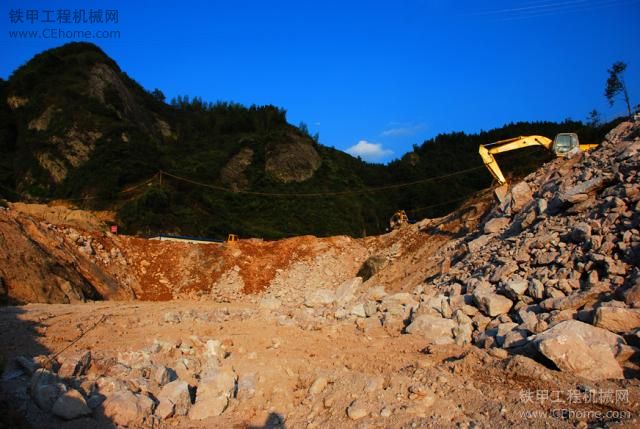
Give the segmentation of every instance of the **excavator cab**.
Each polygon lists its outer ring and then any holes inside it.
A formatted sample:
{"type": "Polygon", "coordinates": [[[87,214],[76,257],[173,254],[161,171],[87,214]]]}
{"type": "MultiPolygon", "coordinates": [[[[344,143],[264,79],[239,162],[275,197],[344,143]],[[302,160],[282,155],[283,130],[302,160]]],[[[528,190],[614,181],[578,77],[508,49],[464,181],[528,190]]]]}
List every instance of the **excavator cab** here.
{"type": "Polygon", "coordinates": [[[563,157],[567,155],[570,152],[580,147],[579,140],[577,134],[573,133],[558,133],[555,138],[552,146],[552,150],[556,156],[563,157]]]}
{"type": "Polygon", "coordinates": [[[228,234],[228,236],[226,242],[228,244],[235,244],[238,240],[238,236],[234,234],[228,234]]]}

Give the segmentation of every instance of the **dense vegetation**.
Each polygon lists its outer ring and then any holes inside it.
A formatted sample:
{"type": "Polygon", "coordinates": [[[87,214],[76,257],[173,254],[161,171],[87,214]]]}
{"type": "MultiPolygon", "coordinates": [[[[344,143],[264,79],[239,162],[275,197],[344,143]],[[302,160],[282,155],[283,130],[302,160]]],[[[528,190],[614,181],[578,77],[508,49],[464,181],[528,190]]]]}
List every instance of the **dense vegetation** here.
{"type": "MultiPolygon", "coordinates": [[[[14,72],[7,82],[0,80],[0,98],[18,97],[28,101],[22,106],[10,108],[7,102],[0,103],[0,196],[10,199],[48,200],[52,198],[71,199],[86,208],[109,208],[117,210],[124,232],[147,234],[169,232],[222,238],[229,232],[267,238],[306,234],[326,235],[347,234],[357,236],[382,232],[388,226],[388,218],[396,209],[407,209],[411,218],[434,217],[448,212],[469,195],[491,185],[491,176],[482,167],[477,145],[519,135],[540,134],[552,137],[559,132],[577,132],[583,142],[599,142],[611,125],[588,126],[576,121],[509,124],[501,128],[476,134],[454,133],[438,135],[387,166],[370,164],[323,145],[302,126],[294,127],[287,122],[285,110],[272,106],[244,106],[232,103],[208,103],[198,98],[179,97],[167,104],[161,90],[147,91],[121,71],[97,46],[81,43],[74,43],[42,53],[14,72]],[[309,180],[284,183],[266,172],[265,165],[273,149],[290,142],[310,146],[320,155],[321,165],[309,180]],[[252,195],[201,186],[156,175],[161,170],[220,188],[229,188],[221,179],[221,171],[233,156],[247,147],[254,153],[250,164],[243,173],[248,183],[247,192],[294,194],[349,191],[356,193],[321,197],[252,195]],[[87,143],[89,132],[96,132],[88,159],[74,163],[73,158],[80,149],[66,142],[87,143]],[[49,109],[53,113],[46,127],[29,126],[49,109]],[[370,190],[379,187],[418,181],[422,183],[390,190],[370,190]],[[51,170],[63,165],[66,172],[62,181],[53,180],[51,170]],[[425,180],[469,169],[469,173],[436,180],[425,180]],[[95,72],[98,65],[106,65],[114,74],[95,72]],[[102,88],[96,75],[108,83],[102,88]]],[[[503,166],[505,173],[517,176],[527,174],[551,156],[542,149],[532,149],[509,154],[503,166]]]]}

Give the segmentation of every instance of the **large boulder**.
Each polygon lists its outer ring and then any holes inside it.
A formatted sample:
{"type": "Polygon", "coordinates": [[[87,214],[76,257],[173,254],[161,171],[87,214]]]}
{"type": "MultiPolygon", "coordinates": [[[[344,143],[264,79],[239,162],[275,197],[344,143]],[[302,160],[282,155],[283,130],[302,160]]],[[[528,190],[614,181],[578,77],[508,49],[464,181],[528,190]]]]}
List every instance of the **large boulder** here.
{"type": "Polygon", "coordinates": [[[85,416],[90,415],[92,412],[81,393],[74,389],[70,389],[59,397],[54,404],[52,408],[53,414],[66,420],[70,420],[85,416]]]}
{"type": "Polygon", "coordinates": [[[473,299],[479,309],[485,314],[491,317],[493,317],[508,313],[513,306],[513,302],[507,297],[479,288],[474,291],[473,295],[473,299]]]}
{"type": "Polygon", "coordinates": [[[640,327],[640,309],[636,309],[607,306],[603,306],[598,308],[595,313],[594,322],[595,326],[617,333],[623,333],[628,332],[640,327]]]}
{"type": "Polygon", "coordinates": [[[111,419],[114,424],[121,426],[141,425],[153,413],[154,401],[145,395],[135,394],[129,391],[120,391],[109,396],[102,404],[102,412],[107,418],[111,419]]]}
{"type": "Polygon", "coordinates": [[[620,347],[624,342],[623,338],[606,330],[575,320],[568,320],[560,323],[548,330],[536,336],[534,343],[540,352],[554,363],[561,371],[568,372],[592,380],[615,379],[623,378],[623,371],[615,357],[620,347]]]}
{"type": "Polygon", "coordinates": [[[454,333],[453,331],[456,326],[456,322],[450,319],[446,319],[441,317],[424,314],[416,317],[406,329],[407,333],[420,335],[426,339],[429,343],[438,344],[450,344],[454,342],[454,333]]]}
{"type": "Polygon", "coordinates": [[[30,393],[37,405],[42,409],[49,412],[59,397],[67,391],[66,385],[60,382],[56,374],[46,369],[39,368],[33,374],[30,383],[30,393]]]}
{"type": "Polygon", "coordinates": [[[229,398],[234,394],[236,385],[237,377],[235,373],[230,369],[218,369],[215,373],[205,376],[200,382],[197,389],[195,404],[191,408],[188,414],[191,420],[202,420],[214,416],[218,416],[222,414],[227,407],[229,402],[229,398]]]}
{"type": "Polygon", "coordinates": [[[66,378],[76,376],[83,375],[89,367],[91,362],[91,351],[84,351],[70,355],[64,359],[58,372],[58,376],[66,378]]]}
{"type": "Polygon", "coordinates": [[[189,387],[188,383],[182,380],[175,380],[165,385],[157,396],[159,403],[155,414],[164,419],[174,416],[183,416],[187,414],[191,405],[191,401],[189,391],[189,387]]]}
{"type": "Polygon", "coordinates": [[[521,211],[532,200],[533,196],[532,191],[527,182],[523,181],[512,187],[510,194],[510,205],[512,213],[517,213],[521,211]]]}

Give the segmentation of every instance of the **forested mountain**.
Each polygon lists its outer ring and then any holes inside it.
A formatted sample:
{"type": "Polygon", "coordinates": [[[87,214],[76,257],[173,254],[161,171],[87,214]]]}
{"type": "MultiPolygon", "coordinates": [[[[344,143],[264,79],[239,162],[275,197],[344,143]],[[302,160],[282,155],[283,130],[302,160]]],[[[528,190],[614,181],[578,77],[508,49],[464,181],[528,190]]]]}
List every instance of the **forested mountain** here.
{"type": "MultiPolygon", "coordinates": [[[[594,127],[576,121],[516,123],[478,134],[451,133],[441,135],[415,146],[413,151],[387,165],[370,164],[322,144],[305,129],[288,124],[284,109],[273,106],[244,106],[232,103],[208,103],[198,98],[179,97],[167,104],[160,90],[147,91],[122,71],[119,66],[94,44],[72,43],[41,53],[15,71],[7,81],[0,80],[0,196],[10,200],[47,201],[53,199],[71,200],[80,207],[116,210],[124,232],[146,234],[169,232],[223,238],[229,231],[245,236],[272,238],[304,234],[327,235],[346,234],[357,236],[382,232],[388,226],[388,218],[396,209],[406,209],[412,218],[440,216],[455,207],[466,196],[491,185],[491,176],[483,167],[477,151],[479,144],[519,135],[538,134],[552,137],[559,132],[577,132],[584,143],[599,142],[612,124],[594,127]],[[471,171],[436,180],[428,180],[466,170],[471,171]],[[412,186],[389,187],[416,181],[412,186]]],[[[524,175],[551,157],[543,149],[532,149],[509,155],[502,168],[509,174],[524,175]]]]}

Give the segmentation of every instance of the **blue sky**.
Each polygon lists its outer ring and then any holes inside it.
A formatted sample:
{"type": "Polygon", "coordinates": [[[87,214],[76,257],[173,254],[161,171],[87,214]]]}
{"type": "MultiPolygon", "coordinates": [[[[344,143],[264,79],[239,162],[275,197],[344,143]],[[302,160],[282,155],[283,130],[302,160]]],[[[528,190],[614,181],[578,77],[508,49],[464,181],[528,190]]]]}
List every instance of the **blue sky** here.
{"type": "Polygon", "coordinates": [[[13,70],[40,51],[72,40],[65,39],[14,39],[8,31],[56,29],[120,30],[119,40],[92,40],[114,58],[127,73],[148,89],[159,88],[170,98],[179,95],[199,96],[210,101],[223,100],[251,104],[273,104],[287,109],[290,123],[305,122],[312,133],[319,132],[321,143],[357,154],[371,161],[386,162],[411,150],[411,146],[442,132],[457,131],[475,132],[513,121],[583,119],[594,107],[607,119],[625,111],[621,101],[610,108],[603,94],[608,68],[617,59],[628,63],[626,78],[633,104],[640,104],[640,0],[603,0],[447,1],[443,0],[389,1],[190,1],[96,0],[88,1],[46,0],[8,0],[0,8],[0,76],[6,79],[13,70]],[[101,24],[11,23],[10,9],[45,10],[105,8],[118,11],[119,23],[101,24]]]}

